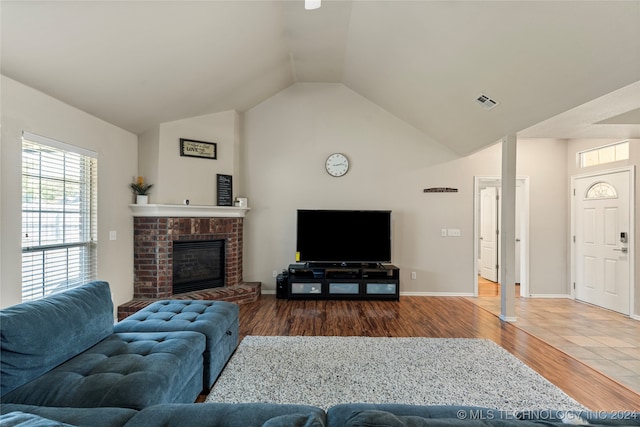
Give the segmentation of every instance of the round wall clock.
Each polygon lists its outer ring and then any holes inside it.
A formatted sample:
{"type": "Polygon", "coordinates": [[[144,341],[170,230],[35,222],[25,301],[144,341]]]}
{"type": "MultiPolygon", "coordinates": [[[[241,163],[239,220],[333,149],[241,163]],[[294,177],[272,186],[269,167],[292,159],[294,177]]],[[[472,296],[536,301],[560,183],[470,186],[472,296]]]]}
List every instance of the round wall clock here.
{"type": "Polygon", "coordinates": [[[346,156],[340,153],[334,153],[329,156],[326,160],[325,165],[326,170],[331,176],[336,177],[340,177],[346,174],[349,168],[349,161],[346,156]]]}

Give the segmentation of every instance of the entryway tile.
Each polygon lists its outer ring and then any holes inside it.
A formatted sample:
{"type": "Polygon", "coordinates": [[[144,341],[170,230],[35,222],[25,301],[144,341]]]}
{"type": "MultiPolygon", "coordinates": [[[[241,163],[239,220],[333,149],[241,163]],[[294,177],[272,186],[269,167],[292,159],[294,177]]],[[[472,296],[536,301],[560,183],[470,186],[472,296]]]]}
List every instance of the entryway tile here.
{"type": "Polygon", "coordinates": [[[580,335],[578,336],[562,336],[567,340],[579,346],[586,347],[601,347],[602,343],[595,340],[589,337],[580,335]]]}
{"type": "Polygon", "coordinates": [[[597,341],[610,347],[621,348],[632,348],[636,346],[632,343],[630,343],[620,339],[608,336],[591,336],[590,338],[597,341]]]}

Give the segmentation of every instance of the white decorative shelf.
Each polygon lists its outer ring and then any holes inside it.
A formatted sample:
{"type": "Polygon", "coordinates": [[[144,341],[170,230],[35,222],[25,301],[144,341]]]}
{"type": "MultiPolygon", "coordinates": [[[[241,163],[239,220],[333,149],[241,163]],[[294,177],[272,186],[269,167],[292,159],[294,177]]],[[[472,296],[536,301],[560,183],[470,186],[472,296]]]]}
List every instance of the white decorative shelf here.
{"type": "Polygon", "coordinates": [[[180,205],[158,204],[131,204],[129,206],[133,213],[133,217],[244,217],[250,209],[248,208],[221,206],[199,205],[180,205]]]}

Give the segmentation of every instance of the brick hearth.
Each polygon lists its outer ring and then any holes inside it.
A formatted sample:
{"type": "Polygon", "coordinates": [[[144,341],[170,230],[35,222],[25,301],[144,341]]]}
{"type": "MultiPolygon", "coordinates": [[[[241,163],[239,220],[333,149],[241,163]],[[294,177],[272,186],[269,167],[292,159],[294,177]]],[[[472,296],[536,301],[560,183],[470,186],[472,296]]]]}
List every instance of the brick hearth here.
{"type": "MultiPolygon", "coordinates": [[[[224,287],[175,295],[168,299],[179,299],[183,300],[187,299],[202,300],[219,300],[233,302],[240,304],[256,301],[261,293],[261,282],[246,282],[240,285],[229,287],[224,287]]],[[[140,299],[134,299],[126,303],[119,306],[117,316],[120,321],[154,302],[159,299],[138,298],[140,299]]]]}
{"type": "Polygon", "coordinates": [[[242,276],[243,232],[243,217],[215,217],[211,218],[199,217],[168,217],[134,216],[134,299],[118,307],[118,320],[122,319],[155,301],[162,299],[210,299],[238,302],[255,301],[260,294],[261,283],[245,283],[242,276]],[[225,286],[188,293],[173,295],[173,241],[213,240],[214,239],[225,239],[225,286]]]}

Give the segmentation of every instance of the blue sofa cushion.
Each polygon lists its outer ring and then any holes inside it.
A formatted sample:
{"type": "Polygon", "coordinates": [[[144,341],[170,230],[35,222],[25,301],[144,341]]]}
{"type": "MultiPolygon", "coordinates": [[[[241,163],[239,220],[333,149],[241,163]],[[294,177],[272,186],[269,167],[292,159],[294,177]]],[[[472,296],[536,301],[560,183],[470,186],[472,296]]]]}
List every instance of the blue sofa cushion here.
{"type": "Polygon", "coordinates": [[[48,419],[33,414],[18,412],[12,412],[1,416],[0,417],[0,424],[4,427],[74,427],[72,425],[48,419]]]}
{"type": "MultiPolygon", "coordinates": [[[[1,414],[6,414],[18,411],[22,413],[31,414],[56,422],[63,423],[79,427],[108,427],[121,426],[125,425],[128,420],[138,413],[136,410],[123,408],[76,408],[46,407],[16,404],[5,404],[0,407],[1,414]]],[[[0,425],[5,426],[0,421],[0,425]]]]}
{"type": "Polygon", "coordinates": [[[0,335],[0,397],[36,378],[91,347],[113,333],[114,313],[108,282],[96,281],[40,300],[27,302],[0,310],[0,322],[2,326],[0,335]]]}
{"type": "Polygon", "coordinates": [[[536,410],[519,412],[505,411],[490,408],[448,405],[427,405],[381,404],[352,403],[333,406],[327,412],[327,421],[329,426],[337,425],[347,427],[408,427],[445,426],[493,426],[538,427],[542,425],[555,426],[570,424],[582,424],[587,423],[594,426],[639,425],[640,413],[625,411],[615,413],[593,412],[580,412],[545,410],[536,410]]]}
{"type": "Polygon", "coordinates": [[[163,300],[154,303],[137,312],[118,323],[113,327],[115,332],[195,331],[202,333],[206,336],[206,349],[204,355],[204,379],[206,388],[210,388],[213,384],[238,344],[238,323],[239,309],[237,304],[223,301],[197,300],[163,300]]]}
{"type": "Polygon", "coordinates": [[[38,378],[2,397],[2,403],[19,403],[31,405],[77,407],[121,407],[139,409],[155,404],[179,402],[194,402],[202,389],[203,357],[205,338],[202,334],[194,332],[165,332],[161,333],[132,333],[114,334],[93,347],[38,378]],[[196,375],[197,387],[185,395],[183,388],[196,375]]]}
{"type": "Polygon", "coordinates": [[[118,323],[114,327],[114,332],[141,332],[194,331],[204,333],[212,346],[225,336],[230,326],[238,319],[239,311],[238,305],[230,302],[220,301],[186,300],[162,300],[154,303],[137,312],[118,323]]]}
{"type": "Polygon", "coordinates": [[[169,405],[155,406],[144,409],[127,423],[127,427],[148,427],[152,426],[175,427],[182,427],[186,425],[190,427],[251,427],[255,426],[276,427],[292,426],[319,427],[326,426],[326,413],[321,409],[313,406],[286,404],[256,403],[203,403],[201,404],[169,405]]]}
{"type": "MultiPolygon", "coordinates": [[[[560,419],[548,419],[544,417],[539,419],[524,420],[511,416],[506,417],[472,418],[466,416],[459,415],[455,417],[448,417],[438,418],[429,416],[425,417],[412,415],[397,415],[387,411],[371,410],[356,411],[343,423],[338,425],[345,427],[430,427],[434,426],[443,427],[458,427],[481,426],[506,427],[518,427],[563,426],[568,425],[560,419]]],[[[610,424],[603,418],[595,424],[588,422],[588,425],[605,427],[603,426],[620,425],[630,426],[635,424],[610,424]]],[[[578,418],[567,424],[574,424],[576,420],[579,425],[587,425],[578,418]]]]}
{"type": "MultiPolygon", "coordinates": [[[[368,411],[375,411],[379,413],[385,412],[393,415],[397,417],[417,417],[425,419],[431,418],[442,419],[466,419],[467,421],[471,419],[495,419],[508,415],[505,413],[488,408],[464,406],[444,405],[428,405],[384,404],[353,403],[332,406],[327,412],[327,416],[329,425],[343,425],[354,415],[368,411]]],[[[364,416],[358,419],[360,420],[368,418],[364,416]]]]}
{"type": "Polygon", "coordinates": [[[527,411],[516,412],[515,417],[519,420],[533,421],[540,422],[544,421],[548,422],[581,425],[631,426],[640,426],[640,412],[629,410],[615,411],[611,412],[599,411],[577,411],[555,410],[533,410],[527,411]]]}

